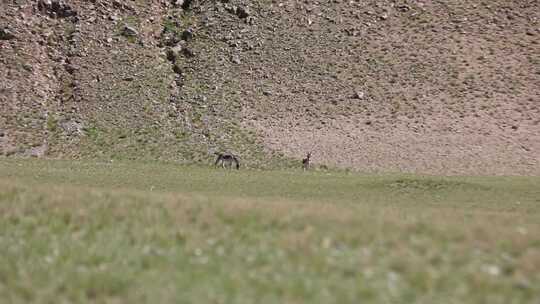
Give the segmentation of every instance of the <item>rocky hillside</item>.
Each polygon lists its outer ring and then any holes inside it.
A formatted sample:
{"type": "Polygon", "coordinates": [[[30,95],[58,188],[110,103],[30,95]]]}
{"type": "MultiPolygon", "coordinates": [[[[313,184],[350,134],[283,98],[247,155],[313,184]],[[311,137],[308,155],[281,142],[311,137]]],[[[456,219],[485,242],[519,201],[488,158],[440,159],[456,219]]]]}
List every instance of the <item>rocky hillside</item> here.
{"type": "Polygon", "coordinates": [[[214,151],[226,150],[236,152],[249,166],[261,166],[271,160],[301,159],[307,151],[312,151],[315,164],[351,168],[366,172],[397,171],[442,174],[540,174],[540,2],[532,0],[448,1],[359,1],[193,0],[111,1],[107,0],[37,1],[9,0],[0,3],[0,150],[6,155],[70,157],[161,159],[183,162],[209,162],[214,151]]]}

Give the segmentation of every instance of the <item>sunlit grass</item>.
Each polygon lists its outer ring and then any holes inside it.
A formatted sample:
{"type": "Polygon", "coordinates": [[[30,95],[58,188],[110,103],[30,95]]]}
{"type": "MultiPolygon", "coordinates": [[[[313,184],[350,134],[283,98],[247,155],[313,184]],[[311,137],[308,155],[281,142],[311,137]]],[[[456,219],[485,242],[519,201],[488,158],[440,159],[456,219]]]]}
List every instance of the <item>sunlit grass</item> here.
{"type": "Polygon", "coordinates": [[[366,176],[340,172],[262,171],[232,171],[158,163],[16,160],[2,159],[0,166],[0,298],[7,303],[50,302],[177,303],[536,303],[540,298],[540,179],[515,177],[456,177],[450,178],[395,175],[366,176]]]}

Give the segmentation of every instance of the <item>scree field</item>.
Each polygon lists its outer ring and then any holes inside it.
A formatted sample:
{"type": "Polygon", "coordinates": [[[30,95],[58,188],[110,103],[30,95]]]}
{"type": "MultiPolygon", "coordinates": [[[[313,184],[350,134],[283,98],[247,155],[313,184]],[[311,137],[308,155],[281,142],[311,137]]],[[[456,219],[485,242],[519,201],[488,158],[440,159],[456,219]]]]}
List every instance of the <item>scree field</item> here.
{"type": "Polygon", "coordinates": [[[292,169],[271,171],[245,170],[238,171],[177,165],[168,163],[71,161],[0,159],[0,303],[402,303],[540,303],[540,177],[434,177],[407,175],[364,175],[339,171],[304,172],[292,169]]]}

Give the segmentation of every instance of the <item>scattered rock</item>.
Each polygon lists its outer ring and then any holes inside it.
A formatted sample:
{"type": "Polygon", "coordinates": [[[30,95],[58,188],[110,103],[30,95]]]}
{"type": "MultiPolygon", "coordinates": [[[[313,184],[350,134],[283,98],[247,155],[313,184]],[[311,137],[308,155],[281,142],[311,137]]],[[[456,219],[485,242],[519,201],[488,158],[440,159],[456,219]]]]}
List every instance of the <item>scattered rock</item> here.
{"type": "Polygon", "coordinates": [[[172,33],[166,33],[162,34],[161,40],[159,44],[162,46],[167,46],[171,47],[175,46],[180,42],[180,38],[176,34],[172,33]]]}
{"type": "Polygon", "coordinates": [[[238,56],[234,55],[233,55],[231,59],[232,62],[236,64],[240,64],[241,62],[241,61],[238,56]]]}
{"type": "Polygon", "coordinates": [[[121,20],[121,18],[119,16],[115,15],[111,15],[110,17],[109,15],[109,20],[113,21],[114,22],[121,20]]]}
{"type": "Polygon", "coordinates": [[[403,4],[404,5],[400,5],[396,6],[396,8],[398,11],[405,12],[409,11],[411,8],[410,6],[403,4]]]}
{"type": "Polygon", "coordinates": [[[236,48],[238,48],[240,46],[240,42],[233,40],[232,40],[228,41],[228,43],[229,47],[236,48]]]}
{"type": "Polygon", "coordinates": [[[82,135],[83,133],[83,126],[81,123],[74,121],[65,121],[67,122],[62,122],[60,125],[64,132],[68,134],[69,135],[82,135]]]}
{"type": "Polygon", "coordinates": [[[181,36],[182,38],[182,40],[187,41],[191,40],[193,37],[193,29],[191,28],[189,28],[183,31],[181,36]]]}
{"type": "Polygon", "coordinates": [[[137,30],[133,27],[128,25],[124,25],[124,27],[122,31],[122,35],[123,35],[127,37],[137,37],[139,34],[137,30]]]}
{"type": "Polygon", "coordinates": [[[49,148],[47,143],[43,143],[45,144],[35,147],[34,147],[27,151],[28,155],[29,155],[33,157],[41,158],[41,157],[45,156],[49,148]]]}
{"type": "Polygon", "coordinates": [[[378,17],[380,18],[378,19],[383,20],[387,20],[388,19],[388,15],[385,13],[384,13],[378,17]]]}
{"type": "Polygon", "coordinates": [[[50,17],[57,18],[77,17],[77,12],[68,5],[63,1],[57,0],[39,0],[37,4],[38,10],[49,15],[50,17]]]}
{"type": "Polygon", "coordinates": [[[166,52],[167,58],[170,62],[174,63],[177,62],[181,54],[183,54],[184,49],[181,44],[176,46],[171,48],[168,48],[166,52]]]}
{"type": "Polygon", "coordinates": [[[224,7],[226,11],[232,14],[236,14],[237,8],[236,6],[228,4],[227,3],[224,7]]]}
{"type": "Polygon", "coordinates": [[[355,37],[359,35],[361,33],[355,28],[351,28],[349,29],[344,29],[344,31],[348,36],[352,36],[355,37]]]}
{"type": "Polygon", "coordinates": [[[245,20],[247,24],[252,25],[256,24],[255,23],[255,18],[252,16],[248,16],[245,20]]]}
{"type": "MultiPolygon", "coordinates": [[[[178,72],[177,75],[175,77],[174,82],[176,86],[176,87],[181,88],[184,86],[184,82],[183,73],[181,70],[179,74],[178,72]]],[[[178,68],[177,66],[177,70],[180,70],[179,66],[178,68]]],[[[173,68],[174,70],[174,67],[173,68]]]]}
{"type": "Polygon", "coordinates": [[[520,280],[514,283],[514,286],[519,289],[526,290],[530,289],[531,288],[531,284],[528,280],[524,279],[520,279],[520,280]]]}
{"type": "Polygon", "coordinates": [[[166,56],[169,61],[174,63],[175,62],[176,62],[177,57],[177,53],[172,50],[174,49],[167,49],[166,52],[166,56]]]}
{"type": "MultiPolygon", "coordinates": [[[[186,10],[190,10],[189,9],[193,1],[191,0],[183,0],[181,5],[182,9],[186,10]]],[[[179,2],[181,1],[176,1],[179,2]]]]}
{"type": "Polygon", "coordinates": [[[235,12],[238,17],[242,19],[247,18],[250,16],[250,12],[248,8],[242,7],[237,7],[235,12]]]}
{"type": "Polygon", "coordinates": [[[7,27],[2,27],[4,28],[0,28],[0,40],[8,40],[15,39],[16,37],[14,33],[7,27]]]}
{"type": "Polygon", "coordinates": [[[25,70],[29,72],[33,72],[34,70],[33,66],[27,63],[23,64],[22,66],[25,70]]]}
{"type": "Polygon", "coordinates": [[[188,58],[196,56],[195,55],[195,54],[191,49],[187,48],[182,48],[182,52],[184,55],[184,56],[188,57],[188,58]]]}
{"type": "Polygon", "coordinates": [[[173,67],[173,71],[177,74],[181,75],[182,73],[182,69],[176,64],[174,64],[173,67]]]}
{"type": "Polygon", "coordinates": [[[129,10],[133,11],[134,9],[134,8],[126,3],[125,3],[126,1],[117,0],[113,0],[112,2],[113,6],[114,7],[118,9],[129,10]]]}
{"type": "Polygon", "coordinates": [[[185,1],[183,0],[172,0],[171,3],[174,7],[179,7],[183,6],[185,1]]]}
{"type": "Polygon", "coordinates": [[[18,150],[17,148],[11,145],[8,145],[3,147],[3,152],[4,156],[8,157],[13,155],[17,154],[18,150]]]}
{"type": "Polygon", "coordinates": [[[253,50],[255,47],[255,45],[250,42],[247,42],[246,45],[245,50],[253,50]]]}
{"type": "Polygon", "coordinates": [[[66,64],[65,67],[66,71],[70,74],[72,74],[80,69],[79,68],[79,67],[75,65],[71,64],[66,64]]]}
{"type": "Polygon", "coordinates": [[[244,19],[250,17],[251,13],[249,9],[249,8],[241,6],[239,7],[230,4],[226,4],[224,7],[227,12],[237,15],[239,18],[244,19]]]}
{"type": "Polygon", "coordinates": [[[361,91],[358,91],[354,93],[352,97],[355,99],[363,99],[365,95],[365,93],[361,91]]]}
{"type": "Polygon", "coordinates": [[[493,276],[499,276],[501,273],[502,272],[500,267],[496,265],[484,265],[483,269],[484,271],[485,272],[493,276]]]}
{"type": "Polygon", "coordinates": [[[128,77],[124,77],[123,80],[128,81],[133,81],[135,78],[132,76],[126,76],[128,77]]]}

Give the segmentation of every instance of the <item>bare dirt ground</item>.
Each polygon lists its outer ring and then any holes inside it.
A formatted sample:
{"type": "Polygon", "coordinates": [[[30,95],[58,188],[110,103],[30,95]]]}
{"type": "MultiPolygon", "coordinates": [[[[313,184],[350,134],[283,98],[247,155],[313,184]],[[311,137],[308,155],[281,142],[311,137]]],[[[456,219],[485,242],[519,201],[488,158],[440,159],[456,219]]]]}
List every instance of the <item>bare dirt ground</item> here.
{"type": "MultiPolygon", "coordinates": [[[[259,126],[264,133],[266,145],[271,149],[280,150],[291,157],[302,158],[307,151],[313,151],[312,163],[322,165],[331,165],[343,168],[352,168],[365,172],[403,172],[437,174],[464,175],[476,174],[485,175],[539,175],[539,157],[530,151],[537,151],[540,146],[537,133],[523,132],[522,138],[506,136],[496,128],[490,128],[498,132],[493,136],[483,136],[480,132],[474,133],[461,126],[457,126],[455,132],[416,132],[403,125],[393,127],[386,133],[359,127],[364,123],[359,121],[333,122],[323,129],[314,129],[309,126],[300,126],[290,129],[277,126],[259,126]],[[527,149],[523,144],[529,144],[527,149]],[[527,133],[532,137],[526,137],[527,133]]],[[[442,120],[434,123],[446,124],[450,122],[442,120]]]]}

